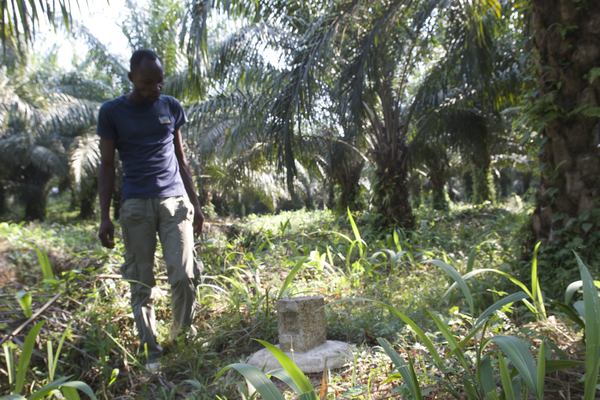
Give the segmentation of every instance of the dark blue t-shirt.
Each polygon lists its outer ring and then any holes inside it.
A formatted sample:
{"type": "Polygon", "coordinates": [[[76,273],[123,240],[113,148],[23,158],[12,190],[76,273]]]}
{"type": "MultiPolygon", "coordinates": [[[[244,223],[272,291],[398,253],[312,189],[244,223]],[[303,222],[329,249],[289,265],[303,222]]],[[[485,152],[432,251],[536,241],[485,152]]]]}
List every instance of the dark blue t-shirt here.
{"type": "Polygon", "coordinates": [[[102,105],[99,112],[97,130],[98,134],[102,137],[114,140],[123,166],[123,183],[122,192],[123,200],[130,198],[160,198],[184,195],[185,189],[180,175],[178,162],[174,150],[174,131],[183,125],[186,121],[186,116],[179,102],[171,96],[161,95],[153,104],[137,104],[133,103],[123,96],[107,102],[102,105]]]}

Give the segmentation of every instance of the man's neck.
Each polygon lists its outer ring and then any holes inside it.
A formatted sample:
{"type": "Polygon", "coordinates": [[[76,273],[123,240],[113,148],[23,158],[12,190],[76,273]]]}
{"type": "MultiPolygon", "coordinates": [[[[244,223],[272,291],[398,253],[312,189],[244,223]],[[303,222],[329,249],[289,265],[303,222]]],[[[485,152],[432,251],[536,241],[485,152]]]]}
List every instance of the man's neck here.
{"type": "Polygon", "coordinates": [[[132,103],[138,105],[146,105],[151,104],[156,100],[153,100],[141,97],[137,91],[134,90],[132,91],[126,95],[127,99],[132,103]]]}

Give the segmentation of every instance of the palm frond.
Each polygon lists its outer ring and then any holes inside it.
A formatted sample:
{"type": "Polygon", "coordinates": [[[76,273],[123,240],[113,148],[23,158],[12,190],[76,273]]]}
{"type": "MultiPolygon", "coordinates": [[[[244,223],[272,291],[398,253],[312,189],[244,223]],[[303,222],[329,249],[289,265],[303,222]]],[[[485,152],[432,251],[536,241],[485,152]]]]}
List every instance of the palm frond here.
{"type": "Polygon", "coordinates": [[[0,39],[3,45],[7,42],[16,42],[22,39],[27,43],[31,42],[39,26],[40,17],[52,25],[56,25],[57,17],[61,18],[64,25],[68,28],[71,23],[71,0],[65,0],[37,1],[27,0],[12,0],[10,1],[0,1],[0,39]]]}
{"type": "Polygon", "coordinates": [[[109,76],[117,77],[122,91],[126,91],[129,87],[128,70],[130,69],[124,63],[124,62],[108,50],[106,46],[97,38],[84,26],[77,24],[76,29],[77,35],[83,38],[87,43],[90,49],[88,53],[88,59],[96,64],[101,70],[106,71],[109,76]]]}
{"type": "Polygon", "coordinates": [[[99,137],[93,133],[89,133],[85,135],[77,137],[73,142],[69,151],[69,172],[72,179],[73,185],[76,192],[80,191],[86,182],[94,181],[95,179],[100,162],[99,141],[99,137]]]}

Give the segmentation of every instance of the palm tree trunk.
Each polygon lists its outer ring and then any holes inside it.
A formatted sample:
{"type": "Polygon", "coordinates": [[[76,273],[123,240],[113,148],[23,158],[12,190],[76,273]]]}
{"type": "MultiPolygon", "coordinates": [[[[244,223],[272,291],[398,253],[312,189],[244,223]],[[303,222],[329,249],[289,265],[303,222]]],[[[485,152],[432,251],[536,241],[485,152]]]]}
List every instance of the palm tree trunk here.
{"type": "Polygon", "coordinates": [[[21,198],[25,205],[25,220],[31,221],[34,220],[45,220],[48,189],[47,187],[52,175],[33,166],[34,165],[30,165],[25,168],[23,175],[24,178],[21,187],[21,198]]]}
{"type": "Polygon", "coordinates": [[[446,180],[445,171],[437,170],[430,170],[429,178],[431,183],[432,189],[432,205],[434,209],[439,210],[448,210],[448,202],[446,196],[445,188],[446,180]]]}
{"type": "Polygon", "coordinates": [[[415,223],[411,205],[409,199],[409,194],[407,182],[408,172],[408,165],[407,161],[408,151],[408,147],[404,141],[399,141],[395,149],[383,144],[378,146],[374,151],[375,173],[376,178],[374,184],[373,190],[374,194],[374,204],[381,218],[382,223],[386,225],[397,225],[407,229],[412,229],[415,223]]]}
{"type": "Polygon", "coordinates": [[[597,236],[588,233],[600,230],[600,127],[599,123],[600,101],[600,78],[596,74],[600,60],[600,1],[583,2],[572,0],[534,0],[531,21],[535,47],[537,51],[538,83],[540,94],[540,104],[547,104],[547,109],[542,110],[546,123],[542,131],[544,142],[540,158],[541,178],[533,220],[533,229],[537,238],[560,242],[576,235],[584,240],[582,249],[597,252],[597,236]],[[552,112],[557,116],[553,120],[547,121],[552,112]]]}
{"type": "Polygon", "coordinates": [[[95,203],[97,195],[97,184],[94,178],[93,184],[88,187],[84,190],[79,193],[79,210],[80,208],[79,218],[84,219],[89,219],[95,216],[95,203]]]}
{"type": "Polygon", "coordinates": [[[489,201],[494,202],[496,199],[495,186],[491,171],[491,156],[488,141],[488,133],[486,129],[482,138],[479,146],[471,150],[470,156],[472,169],[472,180],[473,184],[472,189],[472,195],[471,199],[474,204],[480,204],[489,201]]]}
{"type": "Polygon", "coordinates": [[[340,188],[340,194],[338,198],[337,206],[338,212],[345,213],[347,209],[355,210],[360,208],[360,202],[359,198],[360,190],[360,185],[359,183],[362,171],[364,167],[364,162],[348,145],[340,143],[335,143],[332,147],[331,161],[333,165],[332,172],[333,178],[340,188]]]}

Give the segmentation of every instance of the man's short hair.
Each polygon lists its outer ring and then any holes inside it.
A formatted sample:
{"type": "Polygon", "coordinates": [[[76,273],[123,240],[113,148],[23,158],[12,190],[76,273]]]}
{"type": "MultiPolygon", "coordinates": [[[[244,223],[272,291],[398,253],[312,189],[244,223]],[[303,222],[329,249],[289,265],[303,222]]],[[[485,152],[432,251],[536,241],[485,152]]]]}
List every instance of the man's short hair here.
{"type": "Polygon", "coordinates": [[[138,67],[145,58],[151,61],[155,61],[158,60],[158,56],[153,50],[147,49],[140,49],[133,52],[130,61],[130,71],[134,72],[134,69],[138,67]]]}

